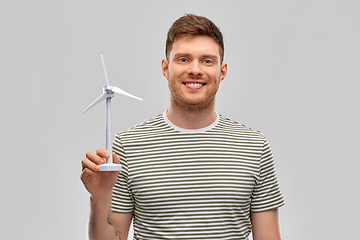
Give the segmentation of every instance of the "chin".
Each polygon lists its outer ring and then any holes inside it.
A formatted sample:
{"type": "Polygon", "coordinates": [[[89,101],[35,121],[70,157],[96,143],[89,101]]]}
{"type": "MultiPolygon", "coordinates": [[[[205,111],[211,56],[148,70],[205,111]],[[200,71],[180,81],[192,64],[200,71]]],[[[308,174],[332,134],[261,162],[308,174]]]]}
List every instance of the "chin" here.
{"type": "Polygon", "coordinates": [[[185,110],[194,112],[195,111],[201,111],[213,109],[214,105],[215,105],[213,101],[197,101],[193,100],[191,101],[182,101],[179,107],[183,108],[185,110]]]}

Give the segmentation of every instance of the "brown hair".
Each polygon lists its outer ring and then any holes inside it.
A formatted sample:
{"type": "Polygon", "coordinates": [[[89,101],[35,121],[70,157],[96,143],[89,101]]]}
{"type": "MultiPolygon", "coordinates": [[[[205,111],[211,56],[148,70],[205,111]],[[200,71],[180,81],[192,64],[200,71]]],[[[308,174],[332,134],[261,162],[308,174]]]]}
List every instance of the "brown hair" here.
{"type": "Polygon", "coordinates": [[[166,46],[165,50],[166,58],[169,59],[169,55],[172,49],[172,45],[178,37],[188,36],[192,37],[199,36],[207,36],[211,37],[216,41],[219,46],[220,50],[220,62],[223,63],[224,53],[224,47],[223,38],[222,34],[217,26],[211,21],[205,17],[199,16],[192,14],[187,14],[175,21],[169,30],[167,35],[166,46]]]}

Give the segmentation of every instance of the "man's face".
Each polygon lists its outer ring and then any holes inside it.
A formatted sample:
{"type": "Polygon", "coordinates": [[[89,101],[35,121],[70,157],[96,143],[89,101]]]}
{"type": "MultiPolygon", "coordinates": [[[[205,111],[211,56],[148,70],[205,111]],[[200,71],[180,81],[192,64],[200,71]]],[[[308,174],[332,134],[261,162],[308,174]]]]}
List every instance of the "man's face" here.
{"type": "Polygon", "coordinates": [[[207,36],[197,36],[195,37],[183,37],[177,40],[173,44],[172,49],[169,55],[169,59],[163,59],[162,64],[162,70],[164,75],[168,81],[169,87],[171,94],[171,104],[175,104],[182,107],[193,109],[205,109],[203,108],[214,106],[216,93],[219,87],[220,82],[225,78],[227,71],[227,67],[226,63],[221,64],[220,60],[219,47],[215,40],[207,36]]]}

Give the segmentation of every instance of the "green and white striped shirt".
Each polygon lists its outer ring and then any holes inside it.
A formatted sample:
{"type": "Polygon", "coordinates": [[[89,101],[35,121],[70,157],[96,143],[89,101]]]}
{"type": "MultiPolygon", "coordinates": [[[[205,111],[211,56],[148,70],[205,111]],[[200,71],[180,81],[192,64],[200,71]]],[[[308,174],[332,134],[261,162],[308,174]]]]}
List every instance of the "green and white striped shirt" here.
{"type": "Polygon", "coordinates": [[[273,156],[269,145],[264,135],[245,126],[222,116],[218,115],[216,122],[206,128],[195,130],[189,130],[178,128],[169,121],[164,113],[135,126],[126,131],[116,134],[114,141],[114,151],[119,155],[123,168],[113,189],[112,211],[121,213],[134,212],[134,239],[246,239],[251,231],[250,212],[260,212],[280,207],[285,203],[278,184],[273,156]]]}

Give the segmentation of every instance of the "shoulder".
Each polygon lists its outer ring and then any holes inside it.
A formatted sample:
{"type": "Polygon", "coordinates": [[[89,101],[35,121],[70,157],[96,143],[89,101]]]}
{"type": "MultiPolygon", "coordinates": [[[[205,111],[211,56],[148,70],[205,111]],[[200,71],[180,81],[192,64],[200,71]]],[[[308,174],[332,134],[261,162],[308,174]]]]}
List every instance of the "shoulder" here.
{"type": "Polygon", "coordinates": [[[141,137],[145,135],[148,135],[161,134],[161,132],[165,132],[168,131],[168,126],[165,121],[163,117],[163,113],[158,115],[150,118],[131,127],[129,129],[125,131],[119,132],[116,134],[116,137],[121,138],[127,138],[137,136],[137,137],[141,137]]]}
{"type": "Polygon", "coordinates": [[[261,132],[257,130],[255,130],[237,121],[232,120],[219,114],[220,118],[219,117],[219,122],[215,129],[214,130],[228,134],[233,135],[240,136],[248,138],[252,138],[265,141],[266,139],[265,135],[261,132]]]}

